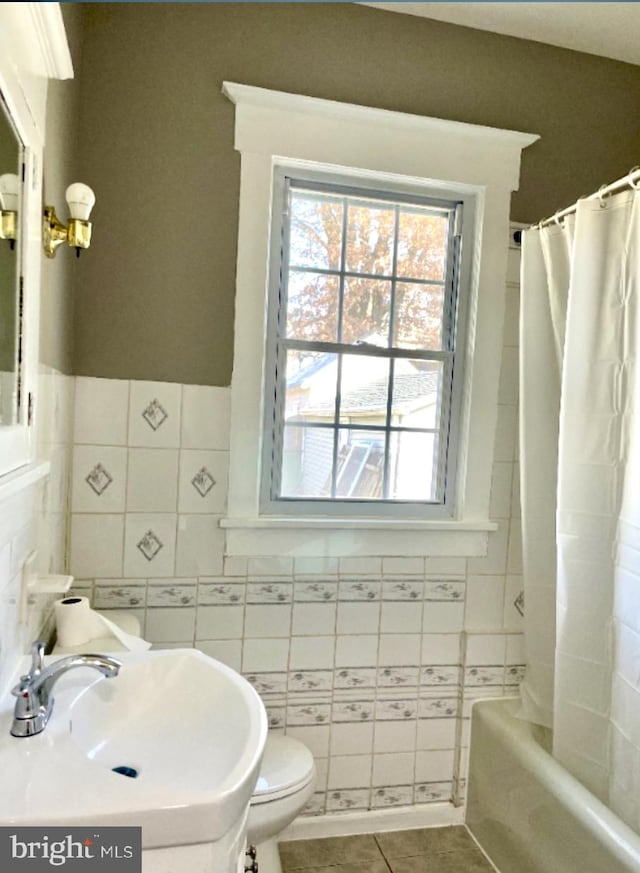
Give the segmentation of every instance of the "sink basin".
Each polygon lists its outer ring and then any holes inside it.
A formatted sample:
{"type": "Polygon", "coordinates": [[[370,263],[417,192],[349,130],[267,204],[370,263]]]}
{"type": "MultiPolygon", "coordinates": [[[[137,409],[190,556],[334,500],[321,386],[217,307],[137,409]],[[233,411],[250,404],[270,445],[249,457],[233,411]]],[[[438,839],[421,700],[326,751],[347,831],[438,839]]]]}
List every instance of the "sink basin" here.
{"type": "Polygon", "coordinates": [[[255,785],[267,731],[265,708],[252,687],[237,672],[193,649],[171,650],[116,654],[123,664],[118,678],[104,679],[93,670],[80,668],[63,675],[54,689],[55,707],[45,731],[34,737],[19,739],[9,735],[14,698],[9,696],[1,702],[0,767],[4,789],[0,793],[0,825],[142,825],[143,848],[149,848],[215,841],[243,816],[255,785]]]}

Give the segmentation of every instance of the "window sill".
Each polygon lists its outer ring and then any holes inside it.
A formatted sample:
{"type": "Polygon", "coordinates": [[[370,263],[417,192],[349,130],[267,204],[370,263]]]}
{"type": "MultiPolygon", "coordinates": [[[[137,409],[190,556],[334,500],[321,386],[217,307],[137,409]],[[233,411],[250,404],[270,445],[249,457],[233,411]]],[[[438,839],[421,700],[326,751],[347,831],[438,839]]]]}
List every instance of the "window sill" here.
{"type": "Polygon", "coordinates": [[[304,556],[405,556],[480,557],[486,555],[489,532],[497,529],[497,524],[487,520],[439,520],[347,518],[343,519],[325,517],[297,518],[274,516],[255,517],[225,517],[219,523],[227,532],[227,551],[228,555],[249,556],[293,555],[304,556]]]}

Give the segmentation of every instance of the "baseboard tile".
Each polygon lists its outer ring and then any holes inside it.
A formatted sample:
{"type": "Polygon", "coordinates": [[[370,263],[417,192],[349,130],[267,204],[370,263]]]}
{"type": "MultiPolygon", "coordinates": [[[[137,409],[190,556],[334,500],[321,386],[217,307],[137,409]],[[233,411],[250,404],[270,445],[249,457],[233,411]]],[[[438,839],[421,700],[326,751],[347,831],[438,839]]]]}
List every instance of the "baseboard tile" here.
{"type": "Polygon", "coordinates": [[[295,840],[349,835],[418,828],[439,827],[462,824],[464,820],[464,807],[454,807],[452,803],[435,803],[430,804],[366,811],[334,814],[312,817],[300,817],[281,833],[279,841],[295,840]]]}

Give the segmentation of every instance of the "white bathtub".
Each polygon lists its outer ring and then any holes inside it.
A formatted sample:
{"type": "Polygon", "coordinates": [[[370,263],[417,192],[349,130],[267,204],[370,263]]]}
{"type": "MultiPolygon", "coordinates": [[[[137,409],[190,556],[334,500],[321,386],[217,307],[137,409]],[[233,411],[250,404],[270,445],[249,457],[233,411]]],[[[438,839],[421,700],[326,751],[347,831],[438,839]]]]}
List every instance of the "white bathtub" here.
{"type": "Polygon", "coordinates": [[[514,718],[519,702],[514,698],[479,702],[473,706],[466,824],[501,873],[640,873],[640,837],[562,768],[549,754],[550,732],[514,718]]]}

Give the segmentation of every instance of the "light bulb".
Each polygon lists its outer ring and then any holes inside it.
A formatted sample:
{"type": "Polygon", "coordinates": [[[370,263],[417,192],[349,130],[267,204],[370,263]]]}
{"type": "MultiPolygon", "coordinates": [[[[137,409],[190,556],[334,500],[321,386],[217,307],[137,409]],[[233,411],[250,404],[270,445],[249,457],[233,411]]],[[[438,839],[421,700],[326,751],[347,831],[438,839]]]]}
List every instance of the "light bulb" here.
{"type": "Polygon", "coordinates": [[[0,204],[3,210],[17,212],[19,201],[20,181],[18,175],[13,173],[8,173],[0,176],[0,204]]]}
{"type": "Polygon", "coordinates": [[[92,209],[95,203],[95,195],[93,191],[89,186],[79,183],[73,183],[67,188],[65,196],[67,201],[71,218],[88,221],[92,209]]]}

